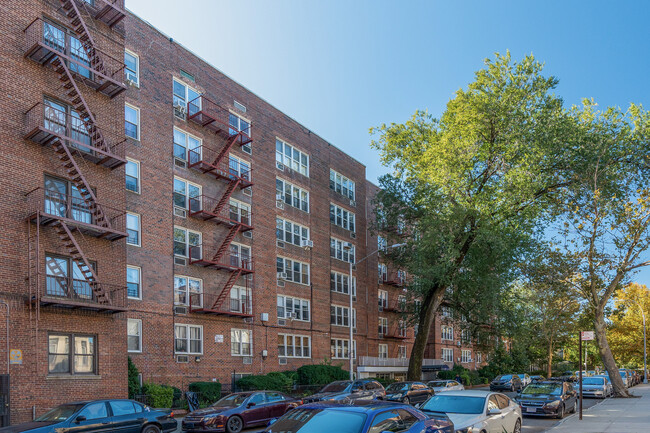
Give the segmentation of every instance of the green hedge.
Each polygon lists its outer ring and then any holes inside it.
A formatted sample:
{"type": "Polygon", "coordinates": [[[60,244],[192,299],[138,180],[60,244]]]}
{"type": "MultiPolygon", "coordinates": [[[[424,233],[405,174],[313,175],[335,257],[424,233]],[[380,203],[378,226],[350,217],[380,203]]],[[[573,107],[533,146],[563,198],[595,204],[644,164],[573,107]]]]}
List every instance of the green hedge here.
{"type": "Polygon", "coordinates": [[[273,390],[283,392],[290,392],[293,386],[293,380],[286,374],[279,372],[272,372],[265,375],[257,375],[245,376],[237,381],[237,386],[244,391],[263,390],[273,390]]]}
{"type": "Polygon", "coordinates": [[[349,371],[343,370],[340,366],[324,365],[306,365],[297,369],[298,379],[298,385],[324,385],[334,381],[349,379],[349,371]]]}
{"type": "Polygon", "coordinates": [[[210,405],[214,403],[220,399],[221,395],[221,382],[196,382],[190,383],[188,387],[189,391],[198,393],[199,403],[201,407],[205,407],[210,405]]]}
{"type": "Polygon", "coordinates": [[[150,406],[157,408],[171,408],[173,403],[174,395],[174,388],[164,385],[160,385],[152,383],[145,383],[143,386],[143,393],[147,396],[147,400],[150,406]]]}

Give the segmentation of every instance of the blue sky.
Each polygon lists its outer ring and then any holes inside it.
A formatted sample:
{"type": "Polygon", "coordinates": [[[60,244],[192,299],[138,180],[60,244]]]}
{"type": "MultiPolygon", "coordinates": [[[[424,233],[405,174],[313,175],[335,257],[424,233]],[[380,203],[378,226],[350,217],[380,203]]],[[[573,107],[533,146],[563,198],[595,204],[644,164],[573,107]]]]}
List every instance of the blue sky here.
{"type": "MultiPolygon", "coordinates": [[[[368,179],[374,181],[385,172],[375,151],[369,148],[369,127],[385,123],[406,121],[417,109],[426,109],[437,117],[458,88],[465,87],[486,58],[509,49],[516,60],[530,53],[546,63],[545,73],[561,79],[556,92],[563,97],[567,106],[579,103],[583,97],[594,98],[601,107],[612,105],[627,107],[632,101],[650,108],[650,1],[500,1],[272,0],[184,0],[125,0],[129,9],[203,58],[229,76],[366,165],[368,179]]],[[[650,286],[650,269],[636,279],[650,286]]]]}

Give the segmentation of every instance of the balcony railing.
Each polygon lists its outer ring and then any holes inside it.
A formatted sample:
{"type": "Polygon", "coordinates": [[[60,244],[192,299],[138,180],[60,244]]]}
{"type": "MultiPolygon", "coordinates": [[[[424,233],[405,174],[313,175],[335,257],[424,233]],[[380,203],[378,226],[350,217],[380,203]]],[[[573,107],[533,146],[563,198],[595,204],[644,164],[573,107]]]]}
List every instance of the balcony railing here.
{"type": "Polygon", "coordinates": [[[202,245],[190,246],[190,264],[227,270],[236,271],[241,271],[242,274],[250,274],[254,272],[254,261],[251,257],[233,253],[226,253],[215,260],[213,257],[206,255],[216,253],[218,246],[207,244],[200,244],[202,245]]]}
{"type": "MultiPolygon", "coordinates": [[[[409,358],[386,358],[365,356],[361,356],[359,360],[359,366],[361,367],[365,366],[384,367],[408,367],[409,363],[409,358]]],[[[422,366],[428,366],[441,365],[445,363],[441,360],[435,359],[423,359],[422,366]]]]}
{"type": "Polygon", "coordinates": [[[55,142],[57,138],[67,144],[71,149],[76,151],[86,159],[96,164],[100,164],[111,168],[115,168],[126,163],[125,153],[126,139],[104,129],[98,128],[104,141],[99,141],[99,135],[91,133],[77,113],[73,111],[66,112],[45,103],[39,102],[34,105],[25,113],[24,138],[43,145],[47,145],[55,142]]]}
{"type": "Polygon", "coordinates": [[[252,169],[247,165],[232,157],[223,158],[219,161],[215,162],[219,157],[220,151],[209,146],[201,145],[188,151],[189,157],[189,167],[202,171],[204,173],[210,173],[219,178],[229,181],[240,180],[240,188],[246,188],[253,184],[251,179],[252,169]]]}
{"type": "Polygon", "coordinates": [[[88,203],[80,196],[65,194],[45,188],[39,187],[26,194],[28,213],[28,219],[34,219],[40,212],[40,224],[47,225],[56,220],[63,220],[68,224],[73,225],[83,233],[91,236],[105,238],[109,240],[117,240],[126,237],[126,211],[97,203],[88,203]],[[103,215],[104,221],[98,221],[98,215],[103,215]]]}
{"type": "Polygon", "coordinates": [[[46,275],[44,293],[40,294],[39,299],[41,306],[53,305],[76,309],[76,308],[110,312],[118,312],[126,310],[127,288],[124,286],[120,286],[96,282],[56,276],[46,275]],[[106,294],[104,299],[97,299],[95,292],[99,287],[106,294]]]}
{"type": "Polygon", "coordinates": [[[123,19],[126,15],[124,7],[124,0],[91,0],[89,2],[95,19],[103,22],[110,27],[114,26],[123,19]]]}
{"type": "Polygon", "coordinates": [[[204,195],[189,198],[189,212],[190,216],[204,220],[213,220],[218,223],[229,225],[241,224],[240,232],[248,231],[253,229],[252,222],[252,214],[248,210],[229,205],[224,207],[218,211],[215,210],[220,200],[215,198],[204,195]]]}
{"type": "Polygon", "coordinates": [[[393,272],[386,274],[382,274],[381,279],[383,284],[397,286],[403,286],[405,282],[404,274],[398,271],[393,272]]]}
{"type": "Polygon", "coordinates": [[[378,308],[379,312],[394,312],[399,313],[405,311],[405,302],[401,301],[388,301],[390,300],[379,299],[378,308]]]}
{"type": "Polygon", "coordinates": [[[72,73],[76,74],[82,81],[94,89],[111,97],[113,97],[127,89],[124,83],[124,60],[114,58],[96,47],[92,47],[98,60],[91,61],[82,45],[78,43],[71,43],[70,36],[38,17],[25,28],[24,51],[24,56],[33,60],[42,65],[48,63],[58,56],[64,61],[72,73]]]}
{"type": "Polygon", "coordinates": [[[241,299],[237,298],[226,298],[222,305],[215,308],[215,305],[218,301],[218,295],[200,293],[190,294],[190,312],[199,313],[221,315],[243,317],[252,317],[252,301],[248,298],[241,299]]]}
{"type": "Polygon", "coordinates": [[[231,114],[229,110],[221,106],[203,95],[200,95],[187,103],[187,107],[188,119],[204,127],[214,131],[215,133],[231,137],[237,136],[236,143],[241,146],[252,142],[250,124],[245,130],[241,130],[230,122],[231,114]]]}

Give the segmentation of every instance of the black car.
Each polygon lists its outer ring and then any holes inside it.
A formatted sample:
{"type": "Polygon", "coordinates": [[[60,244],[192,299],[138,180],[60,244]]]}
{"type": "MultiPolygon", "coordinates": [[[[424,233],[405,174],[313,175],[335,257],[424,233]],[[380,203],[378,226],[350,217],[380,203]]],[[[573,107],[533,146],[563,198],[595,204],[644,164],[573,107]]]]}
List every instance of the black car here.
{"type": "Polygon", "coordinates": [[[577,393],[574,389],[572,383],[564,381],[543,381],[530,384],[520,394],[517,399],[523,415],[552,416],[552,417],[563,418],[566,413],[575,413],[577,406],[577,393]]]}
{"type": "Polygon", "coordinates": [[[432,390],[422,382],[396,382],[387,386],[385,400],[402,402],[406,404],[410,404],[421,403],[433,395],[433,390],[432,390]]]}
{"type": "Polygon", "coordinates": [[[523,389],[523,385],[521,379],[518,375],[514,374],[503,374],[505,375],[500,375],[491,381],[490,386],[490,391],[520,391],[523,389]]]}
{"type": "Polygon", "coordinates": [[[178,422],[173,418],[172,413],[152,409],[135,401],[116,399],[112,400],[105,400],[83,401],[63,404],[52,409],[33,421],[4,428],[0,428],[0,433],[16,433],[20,432],[43,433],[80,433],[85,432],[102,433],[109,432],[132,433],[164,433],[176,431],[178,422]]]}
{"type": "Polygon", "coordinates": [[[361,379],[354,381],[336,381],[329,384],[322,389],[317,393],[308,397],[303,398],[303,403],[308,403],[320,401],[339,401],[348,402],[358,400],[364,400],[383,399],[386,393],[384,388],[380,383],[373,379],[361,379]]]}

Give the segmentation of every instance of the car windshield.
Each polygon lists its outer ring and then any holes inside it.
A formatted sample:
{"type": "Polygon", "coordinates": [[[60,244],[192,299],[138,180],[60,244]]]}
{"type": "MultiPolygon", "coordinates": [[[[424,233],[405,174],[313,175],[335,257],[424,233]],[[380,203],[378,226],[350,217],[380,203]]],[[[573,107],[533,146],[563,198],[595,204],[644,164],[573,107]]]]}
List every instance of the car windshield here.
{"type": "Polygon", "coordinates": [[[420,409],[425,412],[437,412],[463,414],[475,414],[482,413],[484,408],[485,398],[483,397],[474,397],[455,395],[445,395],[449,393],[441,393],[430,398],[420,409]]]}
{"type": "Polygon", "coordinates": [[[432,387],[445,387],[447,382],[445,381],[432,381],[434,382],[429,382],[428,385],[432,387]]]}
{"type": "Polygon", "coordinates": [[[590,377],[588,378],[584,378],[581,382],[585,385],[603,385],[604,383],[604,379],[602,378],[598,378],[590,377]]]}
{"type": "Polygon", "coordinates": [[[299,408],[288,413],[271,425],[267,432],[272,433],[293,433],[297,432],[306,433],[329,433],[333,432],[350,433],[361,433],[363,427],[365,423],[367,415],[362,413],[351,412],[329,408],[327,409],[301,409],[299,408]]]}
{"type": "Polygon", "coordinates": [[[386,392],[393,392],[406,391],[410,388],[408,383],[392,383],[394,384],[390,384],[386,389],[386,392]]]}
{"type": "Polygon", "coordinates": [[[542,395],[546,394],[557,395],[561,395],[562,391],[562,386],[559,384],[535,383],[537,384],[532,384],[527,386],[522,392],[522,394],[533,395],[542,395]]]}
{"type": "Polygon", "coordinates": [[[625,378],[626,376],[627,378],[627,373],[625,372],[620,372],[621,377],[625,378]]]}
{"type": "Polygon", "coordinates": [[[340,382],[335,382],[331,383],[323,388],[320,392],[341,392],[346,391],[346,390],[349,386],[351,382],[347,381],[338,381],[340,382]]]}
{"type": "Polygon", "coordinates": [[[512,377],[512,375],[501,375],[496,377],[497,380],[510,380],[512,377]]]}
{"type": "Polygon", "coordinates": [[[526,378],[525,377],[525,374],[518,374],[518,377],[522,379],[526,378]]]}
{"type": "Polygon", "coordinates": [[[47,412],[39,417],[34,420],[40,422],[59,422],[67,420],[83,406],[82,404],[65,404],[56,407],[47,412]]]}
{"type": "Polygon", "coordinates": [[[243,404],[246,398],[250,396],[250,393],[243,394],[232,394],[221,399],[212,405],[212,407],[237,407],[243,404]]]}

